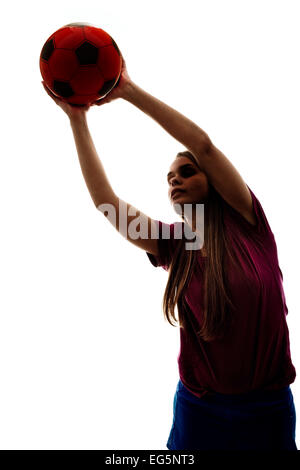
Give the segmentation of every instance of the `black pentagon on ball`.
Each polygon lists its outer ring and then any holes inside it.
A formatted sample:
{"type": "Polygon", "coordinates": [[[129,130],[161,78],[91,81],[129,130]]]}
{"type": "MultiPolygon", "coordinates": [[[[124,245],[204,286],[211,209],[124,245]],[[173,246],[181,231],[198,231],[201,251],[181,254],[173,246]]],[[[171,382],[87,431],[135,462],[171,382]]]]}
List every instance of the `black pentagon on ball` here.
{"type": "Polygon", "coordinates": [[[104,83],[102,87],[98,92],[98,94],[102,96],[103,95],[107,94],[113,87],[115,82],[115,80],[111,80],[104,82],[104,83]]]}
{"type": "Polygon", "coordinates": [[[50,58],[54,50],[54,42],[51,38],[51,40],[47,41],[43,47],[42,51],[41,52],[41,56],[43,60],[48,61],[50,58]]]}
{"type": "Polygon", "coordinates": [[[54,80],[53,86],[53,90],[60,96],[66,98],[68,98],[74,95],[74,92],[72,88],[69,83],[60,81],[54,80]]]}
{"type": "Polygon", "coordinates": [[[86,41],[78,47],[75,51],[77,57],[79,61],[80,65],[85,65],[96,64],[98,59],[98,48],[95,46],[86,41]]]}

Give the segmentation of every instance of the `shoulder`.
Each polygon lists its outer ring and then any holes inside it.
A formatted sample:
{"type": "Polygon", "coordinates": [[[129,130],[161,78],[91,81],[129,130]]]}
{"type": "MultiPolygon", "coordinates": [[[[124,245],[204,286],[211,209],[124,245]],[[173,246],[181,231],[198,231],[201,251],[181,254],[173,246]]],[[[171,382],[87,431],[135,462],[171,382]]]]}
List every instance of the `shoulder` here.
{"type": "Polygon", "coordinates": [[[247,185],[251,198],[252,203],[250,212],[248,211],[243,213],[238,211],[231,206],[222,198],[222,203],[223,211],[225,222],[227,221],[239,226],[242,230],[246,230],[250,234],[254,234],[264,236],[270,236],[275,237],[272,231],[267,217],[262,205],[260,201],[256,195],[251,188],[247,185]]]}

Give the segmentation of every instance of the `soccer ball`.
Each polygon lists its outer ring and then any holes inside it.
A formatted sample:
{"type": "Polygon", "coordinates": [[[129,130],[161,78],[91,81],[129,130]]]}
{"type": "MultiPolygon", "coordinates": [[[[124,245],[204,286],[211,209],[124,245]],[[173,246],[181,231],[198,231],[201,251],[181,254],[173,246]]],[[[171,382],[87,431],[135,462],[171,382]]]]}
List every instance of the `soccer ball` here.
{"type": "Polygon", "coordinates": [[[82,106],[95,103],[109,93],[119,80],[122,64],[122,58],[118,46],[109,34],[103,30],[87,23],[71,23],[59,29],[48,38],[43,47],[40,56],[40,70],[44,81],[50,90],[57,96],[64,99],[72,105],[82,106]]]}

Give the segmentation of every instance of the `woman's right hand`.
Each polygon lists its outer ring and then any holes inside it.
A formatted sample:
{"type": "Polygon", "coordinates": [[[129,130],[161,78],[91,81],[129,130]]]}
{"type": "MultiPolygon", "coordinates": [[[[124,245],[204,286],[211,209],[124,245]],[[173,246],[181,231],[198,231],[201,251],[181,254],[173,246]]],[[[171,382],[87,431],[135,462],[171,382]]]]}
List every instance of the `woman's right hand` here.
{"type": "Polygon", "coordinates": [[[67,102],[67,100],[58,97],[49,89],[44,81],[42,81],[42,84],[44,88],[47,93],[53,100],[68,116],[70,120],[84,117],[85,118],[86,113],[89,109],[91,105],[88,104],[84,106],[76,107],[78,106],[73,106],[67,102]]]}
{"type": "Polygon", "coordinates": [[[127,69],[125,60],[121,52],[120,52],[122,60],[122,66],[119,78],[117,83],[113,88],[105,97],[100,99],[93,103],[93,105],[101,106],[102,105],[106,103],[108,103],[118,98],[120,98],[124,97],[125,92],[129,84],[132,83],[131,78],[129,77],[127,69]]]}

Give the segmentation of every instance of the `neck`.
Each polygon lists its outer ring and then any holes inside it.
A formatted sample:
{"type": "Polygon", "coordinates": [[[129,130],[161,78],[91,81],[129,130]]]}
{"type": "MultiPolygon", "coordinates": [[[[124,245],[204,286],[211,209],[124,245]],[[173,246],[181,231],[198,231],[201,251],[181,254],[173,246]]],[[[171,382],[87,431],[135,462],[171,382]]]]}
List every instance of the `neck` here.
{"type": "Polygon", "coordinates": [[[203,249],[204,245],[204,206],[203,204],[199,204],[195,206],[193,205],[188,212],[184,214],[185,221],[189,226],[194,234],[198,237],[201,248],[203,249]]]}

